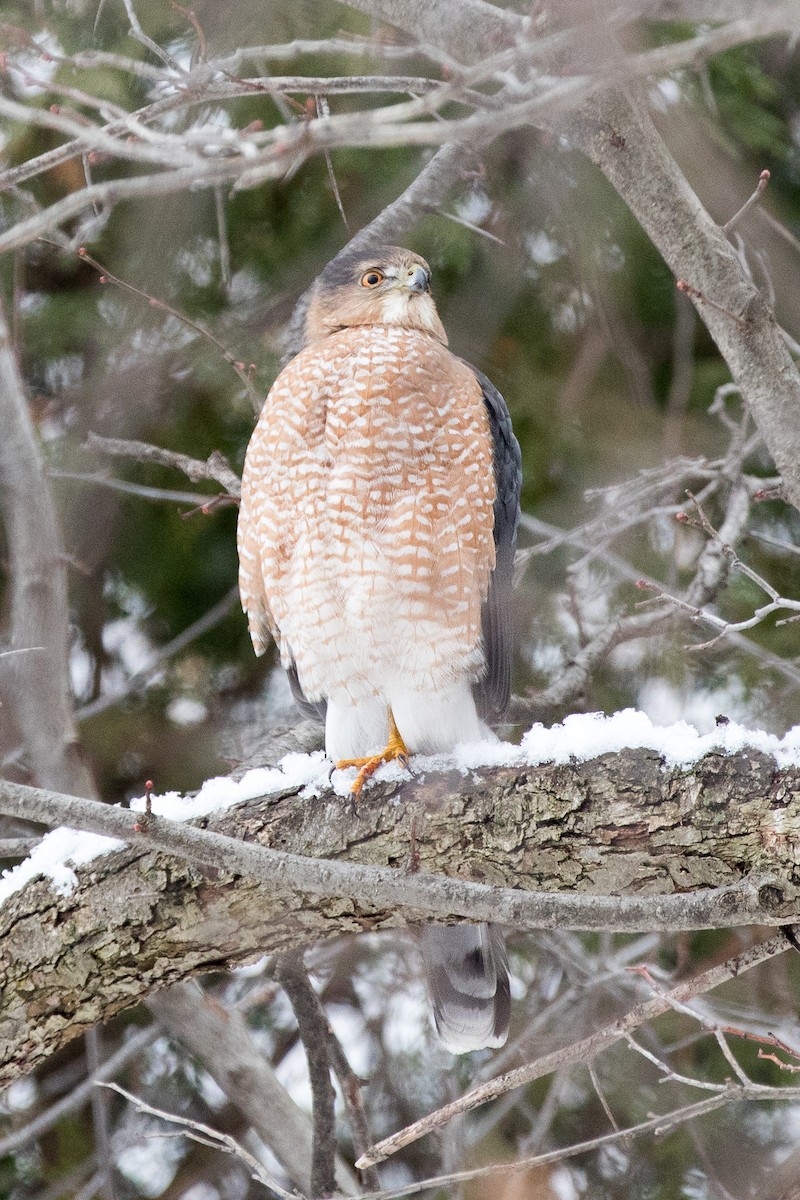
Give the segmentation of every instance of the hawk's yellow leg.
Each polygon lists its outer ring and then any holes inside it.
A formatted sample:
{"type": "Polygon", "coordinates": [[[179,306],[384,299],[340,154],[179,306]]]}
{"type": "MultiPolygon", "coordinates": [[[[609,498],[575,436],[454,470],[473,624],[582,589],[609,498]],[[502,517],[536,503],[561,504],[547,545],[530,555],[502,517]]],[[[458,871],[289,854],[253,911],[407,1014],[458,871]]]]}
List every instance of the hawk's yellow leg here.
{"type": "Polygon", "coordinates": [[[404,766],[408,766],[408,751],[396,725],[391,709],[388,709],[389,723],[389,737],[387,745],[381,753],[373,756],[340,760],[336,764],[336,769],[344,769],[350,767],[358,767],[359,771],[351,789],[351,794],[356,795],[360,794],[366,780],[385,762],[396,760],[404,766]]]}

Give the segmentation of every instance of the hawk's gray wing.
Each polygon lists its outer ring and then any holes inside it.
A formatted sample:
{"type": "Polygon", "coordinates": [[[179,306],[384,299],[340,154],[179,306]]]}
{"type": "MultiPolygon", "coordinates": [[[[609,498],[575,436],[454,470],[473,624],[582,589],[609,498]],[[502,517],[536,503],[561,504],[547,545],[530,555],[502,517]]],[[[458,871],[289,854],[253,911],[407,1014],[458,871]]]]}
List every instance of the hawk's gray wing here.
{"type": "Polygon", "coordinates": [[[502,719],[509,702],[511,682],[512,650],[512,599],[514,560],[520,511],[520,494],[522,477],[520,448],[513,431],[510,414],[504,398],[491,381],[468,363],[481,386],[490,424],[493,443],[496,496],[494,507],[494,533],[496,563],[490,579],[488,594],[482,610],[482,627],[486,665],[485,673],[473,689],[479,715],[490,724],[502,719]]]}

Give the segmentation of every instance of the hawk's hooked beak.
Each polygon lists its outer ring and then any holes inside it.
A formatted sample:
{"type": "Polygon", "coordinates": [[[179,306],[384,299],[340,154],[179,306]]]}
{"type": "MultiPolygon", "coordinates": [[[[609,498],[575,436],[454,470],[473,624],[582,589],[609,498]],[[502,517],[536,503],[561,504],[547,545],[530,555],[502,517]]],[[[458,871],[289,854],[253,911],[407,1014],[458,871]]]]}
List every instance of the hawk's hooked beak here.
{"type": "Polygon", "coordinates": [[[399,285],[405,287],[413,293],[422,294],[429,292],[429,283],[430,279],[429,274],[423,266],[417,265],[409,269],[407,276],[404,280],[398,280],[399,285]]]}

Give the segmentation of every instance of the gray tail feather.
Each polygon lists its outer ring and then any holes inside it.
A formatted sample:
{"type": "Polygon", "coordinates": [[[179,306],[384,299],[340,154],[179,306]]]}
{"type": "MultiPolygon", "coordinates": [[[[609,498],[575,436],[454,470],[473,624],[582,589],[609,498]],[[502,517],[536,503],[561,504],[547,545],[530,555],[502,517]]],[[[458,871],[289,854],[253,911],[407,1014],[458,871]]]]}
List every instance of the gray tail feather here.
{"type": "Polygon", "coordinates": [[[446,926],[434,923],[423,927],[420,933],[421,947],[437,1032],[447,1049],[456,1054],[503,1045],[507,1039],[510,1013],[510,992],[507,955],[503,935],[497,926],[485,924],[479,925],[446,926]]]}

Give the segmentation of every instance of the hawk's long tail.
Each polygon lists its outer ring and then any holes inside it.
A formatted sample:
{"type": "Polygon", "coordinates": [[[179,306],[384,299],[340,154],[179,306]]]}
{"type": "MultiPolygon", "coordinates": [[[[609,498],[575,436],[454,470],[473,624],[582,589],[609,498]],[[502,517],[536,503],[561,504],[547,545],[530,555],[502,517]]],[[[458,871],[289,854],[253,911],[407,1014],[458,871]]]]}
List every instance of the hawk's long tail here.
{"type": "Polygon", "coordinates": [[[431,924],[420,930],[420,941],[437,1032],[447,1049],[456,1054],[504,1045],[508,1034],[510,1007],[510,991],[506,950],[503,935],[497,925],[453,926],[431,924]]]}

